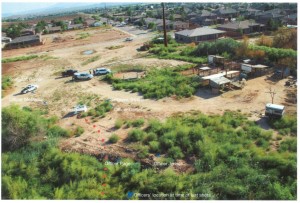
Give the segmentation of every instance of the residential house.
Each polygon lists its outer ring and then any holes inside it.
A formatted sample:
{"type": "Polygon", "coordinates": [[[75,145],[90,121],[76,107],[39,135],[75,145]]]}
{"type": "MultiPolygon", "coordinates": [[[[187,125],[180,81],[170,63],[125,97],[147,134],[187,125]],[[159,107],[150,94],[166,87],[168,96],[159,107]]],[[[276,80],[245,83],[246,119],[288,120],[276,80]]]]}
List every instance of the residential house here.
{"type": "Polygon", "coordinates": [[[255,32],[260,32],[265,30],[265,25],[248,20],[243,20],[245,21],[241,21],[231,22],[221,25],[217,27],[218,29],[223,30],[227,32],[227,36],[236,37],[236,36],[240,36],[244,34],[249,34],[255,32]]]}
{"type": "Polygon", "coordinates": [[[99,21],[98,21],[94,23],[93,26],[94,27],[98,27],[102,25],[103,23],[99,21]]]}
{"type": "Polygon", "coordinates": [[[284,23],[282,24],[289,25],[297,25],[297,13],[293,14],[291,14],[284,17],[282,21],[284,23]]]}
{"type": "Polygon", "coordinates": [[[206,26],[210,26],[215,24],[215,20],[209,19],[205,19],[202,23],[202,25],[206,26]]]}
{"type": "Polygon", "coordinates": [[[188,19],[190,19],[195,17],[199,14],[195,12],[192,12],[187,14],[188,19]]]}
{"type": "Polygon", "coordinates": [[[238,16],[238,11],[234,9],[230,8],[221,8],[214,11],[214,12],[218,17],[229,18],[234,18],[238,16]]]}
{"type": "MultiPolygon", "coordinates": [[[[151,23],[154,23],[156,27],[153,29],[156,29],[160,31],[164,30],[163,29],[163,21],[162,19],[150,18],[144,18],[144,22],[145,22],[147,26],[151,23]]],[[[170,30],[174,29],[172,22],[169,20],[165,20],[166,28],[166,30],[170,30]]]]}
{"type": "Polygon", "coordinates": [[[188,23],[181,21],[176,21],[174,22],[173,23],[173,29],[179,31],[177,30],[182,30],[190,28],[189,27],[189,23],[188,23]]]}
{"type": "Polygon", "coordinates": [[[193,23],[195,23],[199,25],[210,25],[215,24],[217,17],[217,15],[211,12],[206,10],[202,10],[201,13],[194,17],[189,20],[193,23]]]}
{"type": "Polygon", "coordinates": [[[134,23],[136,21],[142,20],[141,19],[145,16],[141,15],[136,15],[138,16],[133,16],[129,17],[128,22],[130,23],[134,23]]]}
{"type": "Polygon", "coordinates": [[[22,29],[20,35],[20,36],[24,36],[35,35],[35,30],[32,28],[24,28],[26,29],[22,29]]]}
{"type": "Polygon", "coordinates": [[[72,25],[68,25],[68,30],[82,29],[83,29],[84,25],[83,27],[83,24],[70,24],[72,25]]]}
{"type": "Polygon", "coordinates": [[[85,28],[86,27],[92,27],[93,26],[95,22],[98,22],[96,20],[92,19],[86,19],[83,24],[85,28]]]}
{"type": "Polygon", "coordinates": [[[2,43],[8,43],[12,41],[12,39],[8,37],[2,37],[2,43]]]}
{"type": "Polygon", "coordinates": [[[284,10],[278,9],[274,9],[270,10],[262,12],[256,12],[253,17],[256,21],[256,22],[264,24],[268,24],[269,21],[272,20],[275,22],[281,22],[283,19],[285,15],[285,14],[284,10]]]}
{"type": "Polygon", "coordinates": [[[173,14],[174,20],[177,21],[181,21],[182,19],[182,15],[177,14],[173,14]]]}
{"type": "Polygon", "coordinates": [[[200,28],[198,28],[191,30],[185,30],[177,32],[175,32],[175,39],[179,42],[189,43],[194,42],[198,42],[215,40],[223,36],[225,32],[220,30],[204,27],[200,28]]]}
{"type": "Polygon", "coordinates": [[[30,35],[26,36],[18,37],[14,39],[5,46],[5,48],[9,49],[25,47],[30,46],[41,45],[43,43],[40,35],[30,35]]]}
{"type": "Polygon", "coordinates": [[[49,32],[47,33],[52,33],[61,32],[62,30],[61,26],[56,26],[54,27],[46,27],[46,30],[49,32]]]}

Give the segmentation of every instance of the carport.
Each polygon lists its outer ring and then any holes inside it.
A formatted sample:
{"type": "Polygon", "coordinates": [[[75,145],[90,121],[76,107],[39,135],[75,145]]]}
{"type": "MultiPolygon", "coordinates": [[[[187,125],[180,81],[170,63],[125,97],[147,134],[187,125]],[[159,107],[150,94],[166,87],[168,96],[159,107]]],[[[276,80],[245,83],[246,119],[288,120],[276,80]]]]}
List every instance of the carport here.
{"type": "Polygon", "coordinates": [[[202,77],[206,75],[209,75],[211,71],[211,68],[207,67],[202,67],[198,69],[198,75],[202,77]]]}
{"type": "Polygon", "coordinates": [[[222,77],[215,78],[211,78],[209,82],[210,87],[211,85],[212,91],[213,93],[217,93],[219,92],[223,93],[224,92],[224,88],[226,88],[226,87],[230,89],[231,80],[228,79],[222,76],[222,77]]]}

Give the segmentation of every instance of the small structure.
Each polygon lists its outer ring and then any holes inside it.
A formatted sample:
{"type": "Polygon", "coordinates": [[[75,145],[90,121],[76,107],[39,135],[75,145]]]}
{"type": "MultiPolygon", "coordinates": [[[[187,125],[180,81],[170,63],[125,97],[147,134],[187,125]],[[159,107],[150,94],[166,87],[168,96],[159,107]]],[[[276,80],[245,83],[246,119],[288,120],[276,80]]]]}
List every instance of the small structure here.
{"type": "Polygon", "coordinates": [[[94,27],[98,27],[102,26],[103,23],[99,21],[98,21],[94,23],[93,26],[94,27]]]}
{"type": "Polygon", "coordinates": [[[10,49],[16,48],[19,48],[28,46],[32,46],[44,44],[43,43],[40,35],[32,35],[28,36],[18,37],[14,39],[4,47],[10,49]]]}
{"type": "Polygon", "coordinates": [[[206,73],[210,74],[211,68],[207,67],[202,67],[198,69],[198,74],[201,78],[202,75],[202,77],[206,75],[205,73],[206,73]]]}
{"type": "Polygon", "coordinates": [[[82,29],[83,29],[83,24],[72,24],[68,25],[68,30],[82,29]]]}
{"type": "Polygon", "coordinates": [[[209,55],[208,58],[208,63],[210,64],[223,65],[225,61],[225,58],[220,56],[214,55],[209,55]]]}
{"type": "Polygon", "coordinates": [[[211,78],[210,81],[210,83],[209,83],[212,88],[219,88],[223,87],[227,84],[230,84],[231,82],[231,81],[223,76],[221,77],[215,78],[211,78]]]}
{"type": "Polygon", "coordinates": [[[46,29],[47,29],[49,33],[61,32],[62,30],[61,26],[57,26],[53,27],[46,27],[46,29]]]}
{"type": "Polygon", "coordinates": [[[262,75],[264,71],[265,73],[266,68],[268,68],[268,66],[259,64],[255,65],[247,64],[241,64],[241,68],[242,72],[248,76],[248,75],[252,76],[257,75],[262,75]]]}
{"type": "Polygon", "coordinates": [[[202,27],[203,28],[198,28],[190,30],[184,30],[177,32],[175,32],[175,38],[177,41],[186,43],[197,42],[208,41],[215,40],[223,36],[225,32],[220,30],[210,28],[202,27]]]}
{"type": "Polygon", "coordinates": [[[270,118],[280,118],[284,115],[285,109],[286,108],[282,105],[280,105],[268,103],[267,105],[266,103],[265,111],[265,115],[269,117],[270,118]]]}
{"type": "Polygon", "coordinates": [[[209,85],[211,88],[213,93],[217,93],[222,92],[225,88],[232,89],[231,86],[232,81],[227,78],[232,78],[238,75],[239,75],[239,71],[225,71],[227,72],[222,72],[217,74],[209,75],[210,76],[201,77],[201,82],[203,86],[209,85]]]}
{"type": "Polygon", "coordinates": [[[24,28],[26,29],[22,29],[20,33],[20,36],[26,36],[35,35],[35,30],[32,28],[24,28]]]}
{"type": "Polygon", "coordinates": [[[8,43],[12,41],[12,39],[8,37],[2,37],[2,43],[8,43]]]}

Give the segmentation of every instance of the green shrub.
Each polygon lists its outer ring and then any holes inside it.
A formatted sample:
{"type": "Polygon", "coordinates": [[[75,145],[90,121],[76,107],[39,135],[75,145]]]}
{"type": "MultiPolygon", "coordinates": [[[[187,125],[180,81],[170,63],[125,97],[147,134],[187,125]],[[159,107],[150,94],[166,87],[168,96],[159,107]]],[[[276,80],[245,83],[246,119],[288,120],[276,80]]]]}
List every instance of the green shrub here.
{"type": "Polygon", "coordinates": [[[82,119],[83,118],[88,116],[88,113],[87,112],[83,112],[81,115],[82,119]]]}
{"type": "Polygon", "coordinates": [[[287,139],[281,142],[280,144],[279,151],[282,152],[288,151],[293,152],[295,152],[296,154],[297,150],[297,139],[295,138],[287,138],[287,139]]]}
{"type": "Polygon", "coordinates": [[[2,76],[2,90],[5,90],[9,88],[13,85],[13,81],[11,77],[9,76],[2,76]]]}
{"type": "Polygon", "coordinates": [[[160,99],[164,97],[173,96],[171,95],[176,95],[180,98],[181,97],[189,97],[195,93],[197,88],[199,87],[199,82],[195,81],[193,77],[187,77],[175,72],[171,69],[161,69],[157,70],[155,69],[150,71],[144,78],[132,81],[125,80],[116,82],[113,82],[113,89],[124,89],[129,91],[134,89],[143,94],[144,98],[151,98],[160,99]]]}
{"type": "Polygon", "coordinates": [[[80,126],[79,126],[75,129],[74,133],[75,137],[77,137],[84,133],[84,129],[80,126]]]}
{"type": "Polygon", "coordinates": [[[115,127],[117,129],[121,128],[124,122],[123,120],[119,119],[118,118],[115,122],[114,128],[115,127]]]}
{"type": "Polygon", "coordinates": [[[49,128],[47,132],[47,135],[50,137],[66,137],[70,136],[71,133],[69,131],[62,128],[58,126],[54,126],[50,128],[49,128]]]}
{"type": "Polygon", "coordinates": [[[141,127],[144,123],[144,119],[138,119],[133,121],[132,122],[132,126],[135,127],[141,127]]]}
{"type": "Polygon", "coordinates": [[[38,55],[31,55],[27,56],[21,56],[10,58],[4,58],[2,59],[2,63],[6,63],[19,61],[23,61],[33,59],[38,57],[38,55]]]}
{"type": "Polygon", "coordinates": [[[158,134],[160,131],[162,127],[162,124],[157,120],[153,119],[149,121],[148,124],[147,130],[148,132],[152,132],[158,134]]]}
{"type": "Polygon", "coordinates": [[[160,145],[158,141],[151,141],[149,142],[150,152],[154,153],[159,152],[160,152],[160,145]]]}
{"type": "Polygon", "coordinates": [[[260,147],[267,148],[269,146],[269,142],[267,141],[263,138],[260,138],[256,141],[256,145],[260,147]]]}
{"type": "Polygon", "coordinates": [[[132,142],[135,142],[143,140],[145,136],[145,134],[142,130],[138,129],[133,129],[129,131],[128,134],[128,140],[132,142]]]}
{"type": "Polygon", "coordinates": [[[191,54],[195,56],[207,56],[207,54],[214,55],[218,54],[220,55],[225,52],[229,54],[235,54],[235,50],[240,46],[240,43],[235,40],[230,38],[225,38],[227,39],[221,39],[217,40],[214,42],[206,42],[200,43],[197,47],[191,54]]]}
{"type": "Polygon", "coordinates": [[[114,134],[109,138],[109,142],[112,143],[117,143],[119,139],[119,136],[115,134],[114,134]]]}
{"type": "Polygon", "coordinates": [[[138,147],[137,157],[141,159],[146,158],[148,155],[149,151],[148,146],[142,146],[142,145],[138,147]]]}
{"type": "Polygon", "coordinates": [[[168,150],[168,156],[174,159],[180,159],[184,157],[184,156],[180,148],[180,147],[175,146],[173,147],[168,150]]]}
{"type": "Polygon", "coordinates": [[[269,120],[269,123],[274,129],[279,130],[280,133],[284,135],[288,135],[291,134],[292,136],[296,136],[297,132],[297,120],[296,116],[290,116],[286,115],[280,119],[273,120],[269,120]]]}
{"type": "Polygon", "coordinates": [[[144,140],[144,144],[145,142],[146,144],[150,142],[151,141],[157,140],[157,135],[155,133],[151,132],[147,134],[144,140]]]}

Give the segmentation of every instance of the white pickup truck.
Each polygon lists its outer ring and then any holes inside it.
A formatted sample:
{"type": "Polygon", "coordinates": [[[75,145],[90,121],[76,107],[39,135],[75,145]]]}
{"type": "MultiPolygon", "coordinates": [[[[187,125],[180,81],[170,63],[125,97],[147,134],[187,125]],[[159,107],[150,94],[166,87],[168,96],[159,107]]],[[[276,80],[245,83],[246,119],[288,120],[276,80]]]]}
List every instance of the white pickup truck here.
{"type": "Polygon", "coordinates": [[[75,106],[73,111],[75,115],[82,112],[86,112],[87,110],[87,106],[85,105],[78,105],[76,106],[75,106]]]}

